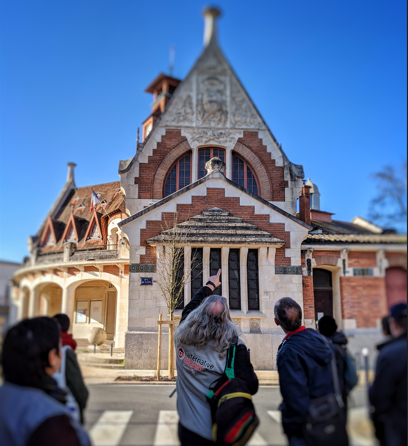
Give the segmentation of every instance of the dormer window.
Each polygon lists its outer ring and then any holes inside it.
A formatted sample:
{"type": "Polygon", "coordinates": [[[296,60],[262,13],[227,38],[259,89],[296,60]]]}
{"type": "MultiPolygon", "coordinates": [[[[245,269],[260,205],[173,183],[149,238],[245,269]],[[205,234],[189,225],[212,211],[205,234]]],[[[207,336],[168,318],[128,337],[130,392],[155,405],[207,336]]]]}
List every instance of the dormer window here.
{"type": "Polygon", "coordinates": [[[92,239],[99,239],[100,237],[99,227],[98,226],[96,222],[95,221],[91,230],[89,238],[92,239]]]}
{"type": "Polygon", "coordinates": [[[45,241],[45,246],[49,246],[54,244],[54,242],[51,230],[49,230],[45,241]]]}
{"type": "Polygon", "coordinates": [[[71,226],[68,232],[66,239],[67,242],[74,242],[76,241],[75,234],[73,226],[71,226]]]}

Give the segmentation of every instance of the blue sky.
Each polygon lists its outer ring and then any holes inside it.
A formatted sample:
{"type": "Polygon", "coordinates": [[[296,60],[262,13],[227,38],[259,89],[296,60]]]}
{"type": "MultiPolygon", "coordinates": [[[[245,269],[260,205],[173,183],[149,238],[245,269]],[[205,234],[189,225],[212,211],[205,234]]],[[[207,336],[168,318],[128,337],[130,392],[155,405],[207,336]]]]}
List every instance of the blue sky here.
{"type": "MultiPolygon", "coordinates": [[[[130,0],[112,1],[100,0],[44,1],[1,1],[0,168],[0,258],[19,261],[27,254],[26,243],[28,236],[35,233],[65,182],[68,161],[77,162],[76,184],[82,186],[118,180],[118,161],[134,155],[136,129],[149,114],[151,97],[143,91],[159,72],[168,72],[169,47],[175,45],[175,77],[184,78],[202,51],[203,23],[201,12],[206,3],[200,0],[184,0],[145,2],[130,0]]],[[[375,191],[370,175],[389,163],[398,167],[405,158],[406,147],[407,93],[406,0],[366,0],[285,0],[223,0],[213,3],[224,11],[219,23],[220,46],[246,89],[291,161],[304,166],[305,172],[321,189],[322,209],[336,213],[335,219],[350,220],[357,215],[366,216],[375,191]]]]}

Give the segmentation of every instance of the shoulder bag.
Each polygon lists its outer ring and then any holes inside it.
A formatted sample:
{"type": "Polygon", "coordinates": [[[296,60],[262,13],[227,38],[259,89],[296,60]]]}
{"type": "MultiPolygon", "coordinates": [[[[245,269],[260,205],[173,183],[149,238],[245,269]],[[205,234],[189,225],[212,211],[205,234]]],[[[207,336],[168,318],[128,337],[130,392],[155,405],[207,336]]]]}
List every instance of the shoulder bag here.
{"type": "MultiPolygon", "coordinates": [[[[349,442],[346,428],[347,416],[343,400],[341,394],[337,369],[334,354],[332,354],[331,367],[331,371],[333,379],[334,393],[311,400],[308,413],[307,420],[303,428],[303,432],[304,438],[308,446],[348,446],[349,442]]],[[[322,336],[325,343],[330,347],[330,345],[326,338],[322,336]]]]}

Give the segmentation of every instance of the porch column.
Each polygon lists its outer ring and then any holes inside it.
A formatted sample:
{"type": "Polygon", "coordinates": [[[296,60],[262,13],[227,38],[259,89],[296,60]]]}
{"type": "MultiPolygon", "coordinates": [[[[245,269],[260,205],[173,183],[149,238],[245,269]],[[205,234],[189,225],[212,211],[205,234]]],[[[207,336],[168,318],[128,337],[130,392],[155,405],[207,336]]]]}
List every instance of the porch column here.
{"type": "Polygon", "coordinates": [[[248,294],[247,271],[247,265],[248,247],[240,247],[240,276],[241,284],[240,282],[241,292],[241,309],[244,313],[248,313],[248,294]]]}
{"type": "Polygon", "coordinates": [[[229,307],[229,252],[230,248],[228,247],[223,247],[222,250],[221,258],[222,278],[222,292],[223,296],[227,299],[228,305],[229,307]]]}
{"type": "Polygon", "coordinates": [[[65,314],[69,317],[71,322],[70,329],[72,331],[72,327],[75,322],[74,317],[74,305],[75,289],[71,286],[69,287],[63,288],[62,292],[61,313],[65,314]]]}
{"type": "Polygon", "coordinates": [[[30,289],[29,297],[28,316],[30,318],[32,318],[36,316],[38,312],[38,291],[34,288],[35,289],[30,289]]]}
{"type": "Polygon", "coordinates": [[[190,302],[191,298],[191,247],[185,247],[184,250],[184,275],[185,279],[184,294],[184,305],[186,305],[190,302]]]}
{"type": "Polygon", "coordinates": [[[263,309],[263,298],[265,293],[268,289],[268,282],[269,274],[267,266],[268,261],[267,257],[268,251],[268,247],[261,247],[258,251],[258,258],[259,280],[259,309],[262,313],[263,309]]]}
{"type": "Polygon", "coordinates": [[[198,150],[197,148],[193,148],[192,151],[192,182],[193,182],[197,181],[198,177],[198,150]]]}
{"type": "Polygon", "coordinates": [[[210,276],[210,247],[204,247],[203,250],[203,286],[207,282],[210,276]]]}
{"type": "Polygon", "coordinates": [[[24,313],[24,311],[26,307],[28,298],[23,288],[20,288],[19,297],[19,305],[18,309],[17,320],[20,321],[26,317],[26,316],[24,313]]]}

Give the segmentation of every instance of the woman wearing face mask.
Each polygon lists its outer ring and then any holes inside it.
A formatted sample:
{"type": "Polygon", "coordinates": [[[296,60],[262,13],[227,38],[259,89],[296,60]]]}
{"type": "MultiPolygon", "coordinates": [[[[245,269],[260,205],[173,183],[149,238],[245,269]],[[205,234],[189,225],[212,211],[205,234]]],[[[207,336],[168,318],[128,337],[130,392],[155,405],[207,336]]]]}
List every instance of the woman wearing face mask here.
{"type": "Polygon", "coordinates": [[[1,360],[3,372],[4,383],[0,388],[0,437],[2,446],[56,446],[89,446],[90,442],[88,436],[78,422],[74,420],[65,404],[65,392],[58,388],[56,381],[50,376],[60,369],[60,353],[61,345],[59,324],[54,320],[47,317],[36,318],[23,320],[8,331],[4,340],[1,360]]]}

